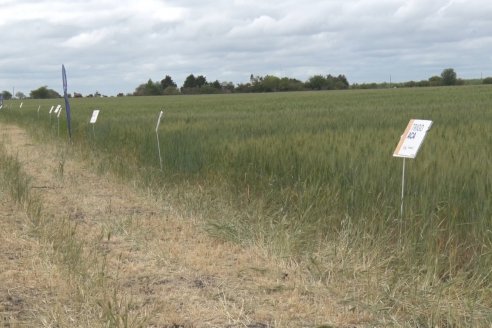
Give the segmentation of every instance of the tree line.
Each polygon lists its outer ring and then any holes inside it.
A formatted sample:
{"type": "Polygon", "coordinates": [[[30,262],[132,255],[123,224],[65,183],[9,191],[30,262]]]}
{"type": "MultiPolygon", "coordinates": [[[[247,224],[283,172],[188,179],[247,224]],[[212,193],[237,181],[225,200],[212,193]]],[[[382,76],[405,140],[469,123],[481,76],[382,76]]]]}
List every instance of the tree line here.
{"type": "Polygon", "coordinates": [[[365,83],[359,84],[355,83],[350,85],[346,76],[342,74],[335,76],[330,74],[326,75],[314,75],[304,82],[294,78],[284,77],[280,78],[274,75],[258,76],[250,75],[249,82],[235,85],[231,82],[221,82],[217,80],[212,82],[208,82],[205,76],[201,75],[196,76],[191,74],[186,78],[180,89],[170,76],[166,75],[164,79],[160,81],[152,81],[150,78],[147,83],[142,84],[137,87],[132,95],[138,96],[153,95],[201,94],[228,93],[278,92],[291,91],[328,90],[361,89],[371,89],[409,87],[424,87],[447,86],[470,84],[492,84],[492,77],[488,77],[481,80],[472,80],[466,81],[458,77],[453,68],[445,68],[438,77],[438,75],[432,76],[426,80],[416,81],[410,81],[398,83],[365,83]]]}
{"type": "Polygon", "coordinates": [[[145,83],[138,85],[132,95],[137,96],[160,95],[195,94],[231,93],[266,92],[298,91],[315,90],[339,90],[348,89],[350,86],[347,78],[343,75],[334,76],[330,75],[324,76],[320,75],[316,75],[303,82],[293,78],[284,77],[280,78],[274,75],[258,76],[251,74],[249,82],[235,85],[231,82],[222,82],[218,80],[210,82],[205,76],[189,74],[179,89],[171,76],[167,75],[160,81],[154,81],[150,79],[145,83]]]}
{"type": "Polygon", "coordinates": [[[425,87],[448,86],[457,86],[471,84],[492,84],[492,77],[487,77],[482,79],[466,80],[457,77],[457,74],[453,68],[445,68],[441,73],[441,75],[435,75],[425,80],[415,81],[409,81],[398,83],[390,83],[386,82],[380,83],[369,83],[355,84],[351,85],[351,89],[377,89],[392,88],[425,87]]]}
{"type": "MultiPolygon", "coordinates": [[[[478,80],[465,80],[458,78],[454,68],[447,68],[442,71],[440,76],[432,76],[426,80],[395,83],[366,83],[350,85],[345,75],[334,76],[330,74],[326,75],[314,75],[304,82],[294,78],[284,77],[278,77],[273,75],[257,76],[251,74],[248,82],[235,85],[231,82],[222,82],[218,80],[209,82],[205,76],[191,74],[187,76],[181,87],[176,84],[171,76],[167,75],[160,81],[154,81],[150,79],[145,83],[138,85],[133,93],[126,94],[129,96],[142,96],[202,94],[235,93],[276,92],[322,90],[368,89],[374,89],[408,87],[421,87],[444,86],[471,84],[492,84],[492,77],[488,77],[478,80]]],[[[29,97],[35,99],[61,98],[60,94],[46,86],[30,91],[29,97]]],[[[11,99],[13,94],[4,90],[1,94],[5,100],[11,99]]],[[[27,97],[21,92],[17,92],[16,97],[20,99],[27,97]]],[[[85,97],[98,97],[102,96],[98,91],[94,95],[90,94],[85,97]]],[[[74,97],[82,97],[81,93],[74,93],[74,97]]],[[[117,96],[125,96],[122,92],[117,96]]]]}

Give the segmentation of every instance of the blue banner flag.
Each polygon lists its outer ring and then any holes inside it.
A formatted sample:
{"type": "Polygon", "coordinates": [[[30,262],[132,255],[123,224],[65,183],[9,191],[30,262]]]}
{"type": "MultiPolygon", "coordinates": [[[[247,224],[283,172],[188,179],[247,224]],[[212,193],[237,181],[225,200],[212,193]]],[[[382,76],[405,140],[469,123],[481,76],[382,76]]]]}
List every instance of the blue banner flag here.
{"type": "Polygon", "coordinates": [[[68,98],[67,88],[67,84],[66,71],[64,66],[62,63],[62,71],[63,87],[65,104],[67,121],[67,125],[70,141],[71,139],[71,123],[70,106],[68,98]]]}

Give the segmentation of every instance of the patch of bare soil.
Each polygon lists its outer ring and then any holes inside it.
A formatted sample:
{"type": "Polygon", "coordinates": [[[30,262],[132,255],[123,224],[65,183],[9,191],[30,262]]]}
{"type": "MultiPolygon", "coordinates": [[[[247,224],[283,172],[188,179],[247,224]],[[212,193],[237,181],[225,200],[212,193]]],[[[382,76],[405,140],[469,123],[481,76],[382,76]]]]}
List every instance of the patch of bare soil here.
{"type": "Polygon", "coordinates": [[[245,249],[233,244],[215,240],[199,229],[193,218],[183,217],[166,202],[156,201],[131,187],[118,182],[109,176],[96,175],[88,164],[73,154],[67,155],[62,146],[36,144],[22,129],[11,125],[0,125],[9,152],[18,156],[26,173],[32,178],[30,190],[42,199],[44,212],[60,222],[74,227],[74,234],[83,247],[79,251],[88,263],[92,257],[98,268],[88,267],[83,275],[66,274],[60,261],[55,260],[49,245],[40,245],[22,222],[22,211],[0,197],[0,312],[4,326],[25,325],[29,326],[58,324],[62,326],[119,325],[135,326],[142,325],[152,327],[307,327],[352,327],[367,320],[364,315],[337,303],[324,285],[310,279],[301,267],[270,258],[257,249],[245,249]],[[93,291],[91,285],[110,289],[109,297],[93,291]]]}

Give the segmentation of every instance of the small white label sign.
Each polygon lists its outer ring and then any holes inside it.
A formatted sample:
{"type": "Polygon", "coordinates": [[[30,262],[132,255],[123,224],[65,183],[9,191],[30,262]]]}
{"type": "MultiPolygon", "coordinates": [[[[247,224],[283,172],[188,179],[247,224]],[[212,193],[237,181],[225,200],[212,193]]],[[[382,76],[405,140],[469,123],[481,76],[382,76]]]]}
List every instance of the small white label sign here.
{"type": "Polygon", "coordinates": [[[162,112],[161,110],[157,121],[156,128],[156,134],[157,132],[163,115],[163,110],[162,112]]]}
{"type": "Polygon", "coordinates": [[[92,114],[92,116],[90,120],[91,125],[92,124],[95,124],[97,120],[100,110],[94,110],[92,114]]]}
{"type": "Polygon", "coordinates": [[[421,145],[423,142],[427,132],[431,127],[433,122],[429,120],[424,120],[412,119],[408,124],[395,150],[393,155],[394,157],[415,158],[421,145]]]}
{"type": "Polygon", "coordinates": [[[57,105],[57,106],[54,111],[55,114],[58,114],[61,110],[61,105],[57,105]]]}
{"type": "Polygon", "coordinates": [[[50,115],[53,111],[54,109],[54,106],[51,106],[51,108],[49,112],[50,115]]]}
{"type": "Polygon", "coordinates": [[[21,102],[19,108],[22,108],[23,104],[23,102],[21,102]]]}
{"type": "Polygon", "coordinates": [[[59,118],[61,114],[62,110],[61,111],[62,107],[60,106],[57,112],[57,118],[59,118]]]}

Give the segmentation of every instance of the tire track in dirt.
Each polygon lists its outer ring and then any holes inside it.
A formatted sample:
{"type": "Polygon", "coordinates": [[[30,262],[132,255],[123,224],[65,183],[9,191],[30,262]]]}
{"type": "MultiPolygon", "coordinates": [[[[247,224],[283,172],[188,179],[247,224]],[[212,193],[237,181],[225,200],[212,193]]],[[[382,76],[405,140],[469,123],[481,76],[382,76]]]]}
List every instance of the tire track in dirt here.
{"type": "MultiPolygon", "coordinates": [[[[317,327],[324,324],[334,327],[347,327],[364,321],[364,317],[336,303],[324,285],[315,281],[297,265],[269,258],[258,249],[245,249],[233,244],[216,240],[206,235],[192,218],[184,218],[164,201],[157,201],[107,175],[96,175],[87,163],[65,145],[42,144],[35,142],[19,127],[2,124],[1,128],[8,152],[18,157],[26,173],[32,178],[30,190],[42,199],[44,212],[58,220],[62,224],[72,226],[74,233],[83,246],[86,261],[93,259],[96,264],[88,268],[83,279],[63,277],[63,269],[54,270],[57,279],[52,279],[49,289],[44,281],[39,282],[40,290],[48,294],[50,290],[63,290],[56,293],[51,292],[49,302],[60,303],[67,299],[65,309],[45,320],[65,322],[73,321],[76,326],[87,326],[81,321],[105,324],[114,313],[133,322],[153,327],[317,327]],[[115,295],[102,295],[90,289],[100,279],[115,295]],[[69,313],[70,320],[60,320],[63,314],[69,313]],[[103,279],[97,271],[103,271],[103,279]],[[75,314],[83,311],[84,316],[75,314]],[[64,286],[52,286],[57,283],[64,286]]],[[[12,222],[12,217],[1,217],[3,224],[7,221],[12,222]]],[[[7,249],[13,246],[6,242],[7,249]]]]}

